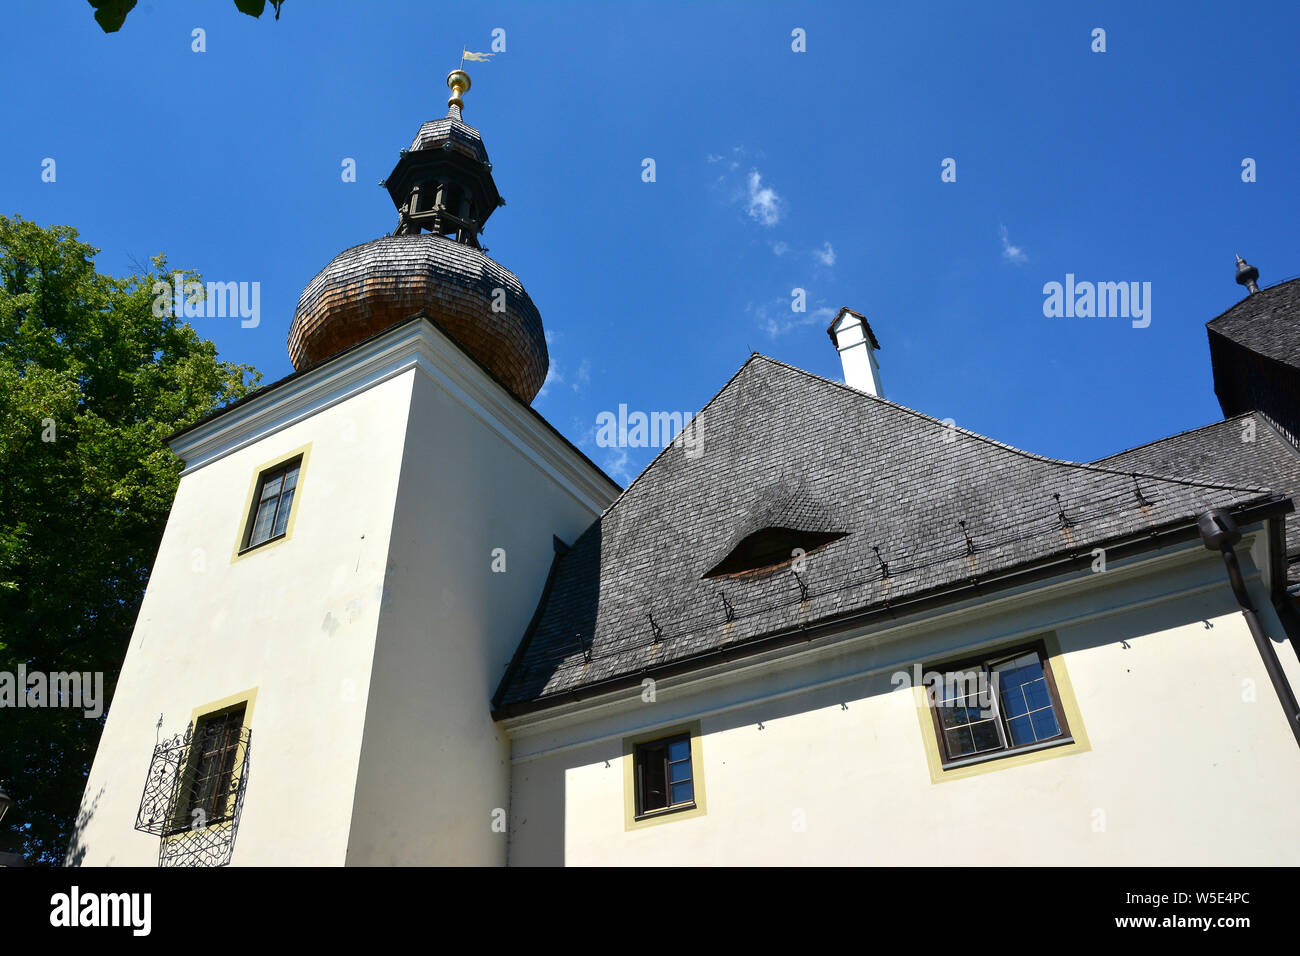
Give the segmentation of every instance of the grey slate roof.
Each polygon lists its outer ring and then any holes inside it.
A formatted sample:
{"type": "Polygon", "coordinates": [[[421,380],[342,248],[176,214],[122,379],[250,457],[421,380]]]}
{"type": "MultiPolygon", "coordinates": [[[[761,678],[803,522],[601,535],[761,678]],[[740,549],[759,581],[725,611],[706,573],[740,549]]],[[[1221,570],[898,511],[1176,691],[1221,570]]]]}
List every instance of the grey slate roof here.
{"type": "Polygon", "coordinates": [[[1296,368],[1300,368],[1300,324],[1296,321],[1300,313],[1300,277],[1283,282],[1247,296],[1207,324],[1208,329],[1260,354],[1296,368]]]}
{"type": "Polygon", "coordinates": [[[704,453],[691,459],[685,446],[668,446],[556,563],[549,588],[494,702],[496,709],[558,700],[569,691],[839,615],[882,605],[1064,554],[1086,553],[1098,542],[1123,540],[1217,507],[1259,502],[1272,496],[1263,487],[1145,477],[1134,481],[1129,473],[1036,456],[755,353],[697,416],[704,453]],[[809,589],[804,602],[790,568],[701,580],[739,538],[775,515],[848,534],[807,555],[803,579],[809,589]],[[662,631],[657,645],[647,614],[662,631]],[[1054,493],[1071,525],[1063,527],[1054,493]],[[884,579],[874,545],[890,571],[884,579]],[[970,555],[960,520],[975,546],[970,555]]]}
{"type": "MultiPolygon", "coordinates": [[[[1270,488],[1300,503],[1300,455],[1291,444],[1276,432],[1264,416],[1248,412],[1229,419],[1178,434],[1098,460],[1094,464],[1103,467],[1238,485],[1255,485],[1270,488]]],[[[1294,513],[1286,517],[1286,548],[1289,560],[1300,560],[1300,517],[1294,513]]],[[[1292,564],[1288,576],[1291,581],[1300,581],[1300,564],[1292,564]]]]}

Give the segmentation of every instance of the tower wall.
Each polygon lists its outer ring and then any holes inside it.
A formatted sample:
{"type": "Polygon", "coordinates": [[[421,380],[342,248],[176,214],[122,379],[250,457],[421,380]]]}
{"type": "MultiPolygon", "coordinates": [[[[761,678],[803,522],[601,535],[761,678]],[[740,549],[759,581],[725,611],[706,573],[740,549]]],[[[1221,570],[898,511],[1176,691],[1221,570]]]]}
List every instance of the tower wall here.
{"type": "Polygon", "coordinates": [[[570,544],[611,500],[615,490],[591,466],[547,432],[534,432],[532,416],[510,401],[493,410],[472,393],[500,390],[483,376],[453,382],[435,367],[414,382],[374,661],[347,863],[381,865],[424,864],[499,865],[506,863],[506,817],[510,804],[510,750],[508,738],[490,716],[490,699],[539,602],[554,556],[552,535],[570,544]]]}
{"type": "Polygon", "coordinates": [[[90,865],[150,865],[178,857],[171,840],[133,829],[157,742],[232,699],[247,699],[248,767],[237,824],[222,853],[205,855],[203,865],[504,864],[510,775],[508,742],[490,716],[490,698],[539,601],[553,558],[553,535],[572,542],[617,493],[617,487],[426,319],[415,319],[196,427],[173,445],[187,462],[83,800],[82,822],[68,861],[90,865]],[[303,458],[288,537],[238,554],[258,476],[272,463],[301,452],[303,458]]]}
{"type": "MultiPolygon", "coordinates": [[[[160,837],[133,830],[156,740],[182,731],[195,714],[218,702],[253,690],[248,722],[251,732],[245,800],[229,848],[230,864],[338,865],[344,861],[373,651],[414,372],[374,383],[327,407],[301,409],[297,422],[277,428],[285,398],[273,393],[212,423],[211,430],[228,432],[202,453],[213,456],[182,476],[83,798],[80,824],[68,860],[89,865],[154,865],[160,861],[160,837]],[[263,464],[305,447],[290,537],[237,556],[252,485],[263,464]]],[[[334,396],[320,394],[312,402],[319,405],[334,396]]]]}

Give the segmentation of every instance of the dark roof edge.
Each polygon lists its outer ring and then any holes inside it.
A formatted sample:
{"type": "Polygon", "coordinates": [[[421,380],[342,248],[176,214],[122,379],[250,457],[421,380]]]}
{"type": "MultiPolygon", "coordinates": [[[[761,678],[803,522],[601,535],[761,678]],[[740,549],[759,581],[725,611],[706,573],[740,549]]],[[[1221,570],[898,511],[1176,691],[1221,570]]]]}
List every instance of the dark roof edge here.
{"type": "MultiPolygon", "coordinates": [[[[1251,346],[1244,344],[1231,336],[1217,329],[1207,327],[1207,339],[1211,352],[1211,371],[1213,376],[1216,368],[1215,355],[1215,344],[1217,340],[1233,348],[1247,353],[1267,366],[1274,367],[1282,370],[1286,375],[1294,374],[1296,368],[1286,362],[1264,353],[1251,346]]],[[[1215,379],[1214,384],[1214,394],[1218,397],[1218,385],[1215,379]]]]}
{"type": "Polygon", "coordinates": [[[226,413],[244,405],[302,376],[322,368],[381,337],[423,319],[427,321],[442,334],[458,351],[472,362],[513,401],[530,414],[622,495],[623,488],[534,408],[521,400],[483,363],[470,353],[435,319],[425,309],[356,343],[305,369],[298,370],[202,417],[194,423],[171,434],[163,441],[170,446],[173,440],[215,420],[226,413]]]}
{"type": "MultiPolygon", "coordinates": [[[[793,644],[811,642],[816,636],[830,634],[883,617],[895,618],[915,612],[957,603],[972,594],[1000,591],[1062,574],[1093,562],[1092,548],[1106,546],[1108,562],[1200,538],[1196,516],[1173,521],[1136,537],[1127,537],[1122,544],[1107,547],[1106,541],[1064,558],[1050,558],[1015,567],[985,582],[973,577],[964,583],[937,588],[895,604],[885,604],[829,617],[806,627],[786,628],[764,634],[734,645],[714,649],[552,695],[493,708],[492,718],[497,721],[547,709],[627,687],[639,686],[646,677],[669,677],[793,644]]],[[[1289,498],[1271,495],[1226,509],[1243,525],[1282,516],[1295,509],[1289,498]]]]}

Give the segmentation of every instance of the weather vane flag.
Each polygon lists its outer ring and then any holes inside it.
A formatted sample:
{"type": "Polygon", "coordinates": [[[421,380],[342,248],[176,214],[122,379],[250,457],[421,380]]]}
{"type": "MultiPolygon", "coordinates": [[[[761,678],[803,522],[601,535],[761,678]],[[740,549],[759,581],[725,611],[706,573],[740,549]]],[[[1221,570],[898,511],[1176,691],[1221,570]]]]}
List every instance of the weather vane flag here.
{"type": "Polygon", "coordinates": [[[461,65],[466,61],[475,62],[488,62],[493,54],[491,53],[474,52],[463,49],[461,65]]]}

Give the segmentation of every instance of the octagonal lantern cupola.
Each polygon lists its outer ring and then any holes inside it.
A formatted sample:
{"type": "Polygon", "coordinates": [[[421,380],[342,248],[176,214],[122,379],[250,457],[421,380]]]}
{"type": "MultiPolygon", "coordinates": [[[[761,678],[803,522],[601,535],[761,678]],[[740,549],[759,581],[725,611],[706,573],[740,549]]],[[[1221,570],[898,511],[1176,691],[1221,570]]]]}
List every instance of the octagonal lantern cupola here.
{"type": "Polygon", "coordinates": [[[427,231],[479,248],[479,236],[492,212],[503,203],[491,174],[491,164],[479,133],[461,120],[462,94],[470,89],[470,77],[459,68],[448,75],[447,84],[452,92],[446,117],[423,124],[409,148],[402,151],[399,161],[384,183],[399,213],[399,224],[395,234],[412,234],[427,231]]]}

